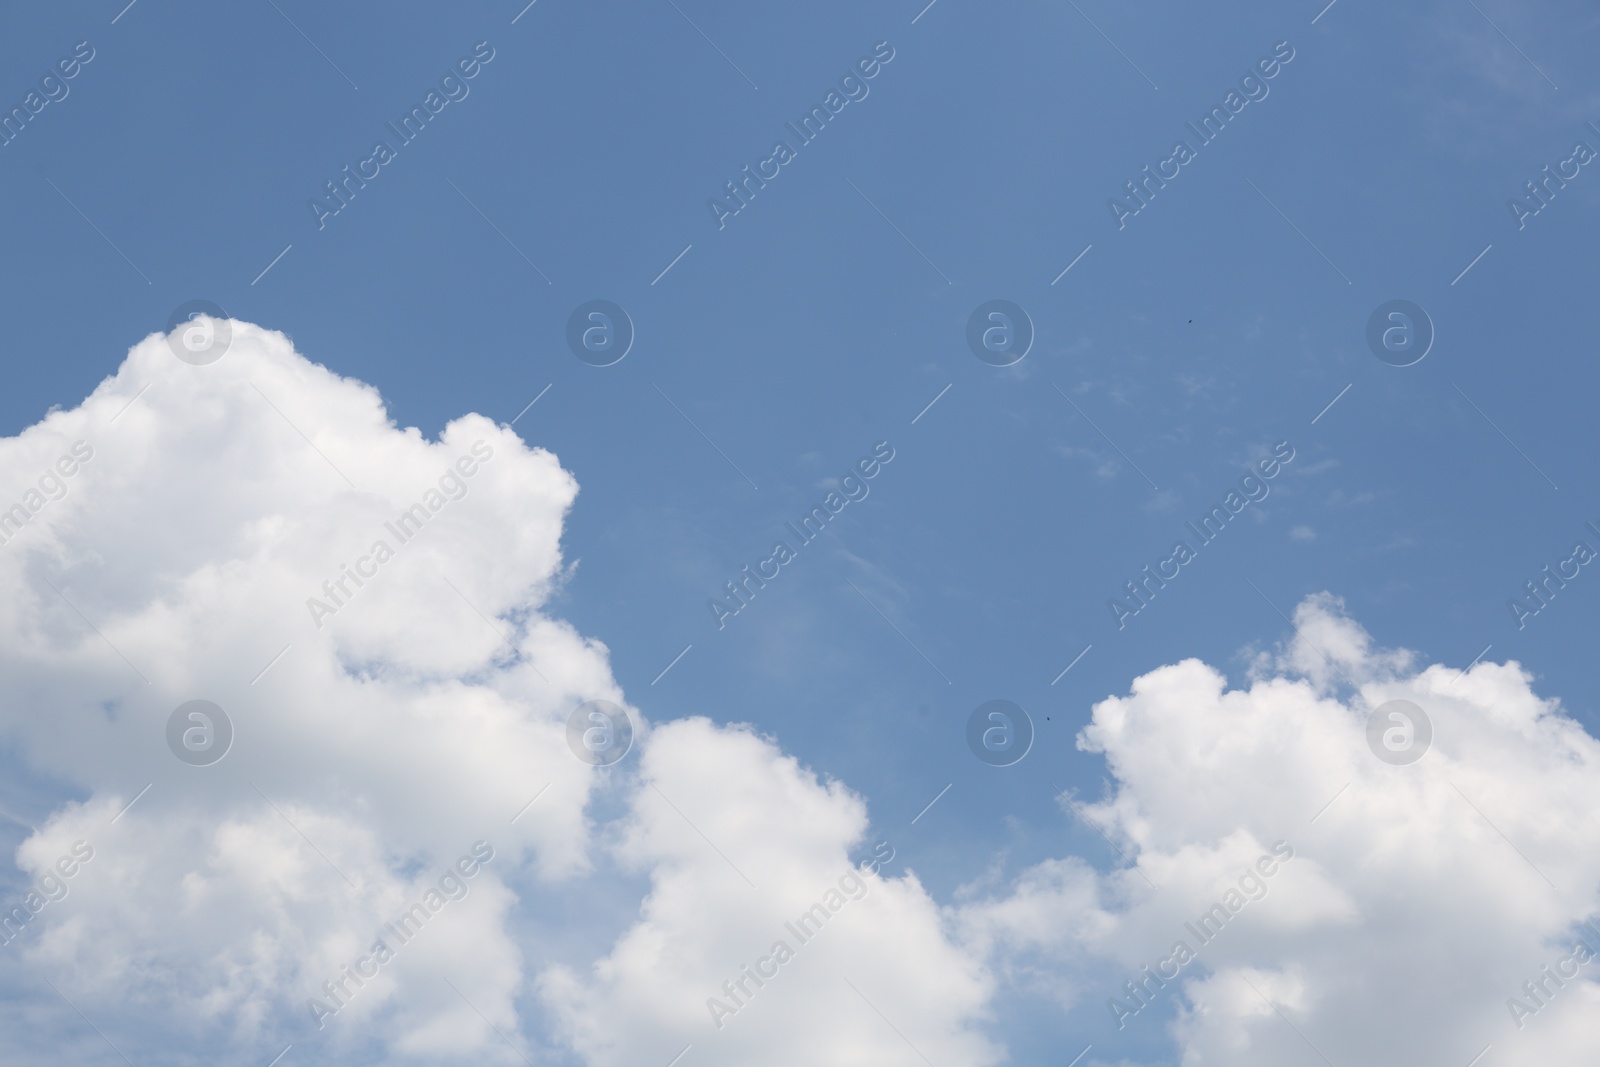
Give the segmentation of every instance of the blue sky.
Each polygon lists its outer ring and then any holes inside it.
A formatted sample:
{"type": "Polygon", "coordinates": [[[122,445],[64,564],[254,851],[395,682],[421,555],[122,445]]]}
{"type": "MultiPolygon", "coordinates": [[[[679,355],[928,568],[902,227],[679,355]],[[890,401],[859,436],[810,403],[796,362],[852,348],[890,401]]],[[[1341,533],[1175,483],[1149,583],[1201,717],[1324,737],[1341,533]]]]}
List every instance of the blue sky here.
{"type": "MultiPolygon", "coordinates": [[[[1453,668],[1515,660],[1590,733],[1600,698],[1586,640],[1600,622],[1600,581],[1585,569],[1521,629],[1506,603],[1600,524],[1589,452],[1597,318],[1592,263],[1599,180],[1586,165],[1522,228],[1506,202],[1583,140],[1599,149],[1595,14],[1573,3],[1227,4],[1186,11],[1123,2],[981,5],[955,0],[763,7],[710,1],[308,5],[290,0],[228,6],[141,1],[9,11],[0,41],[0,103],[13,107],[81,40],[94,56],[0,154],[0,188],[13,207],[2,270],[10,369],[0,414],[7,437],[78,404],[184,301],[201,298],[290,339],[304,358],[379,389],[391,419],[428,437],[473,411],[553,453],[580,488],[560,535],[568,568],[545,609],[608,647],[615,682],[650,721],[747,722],[868,801],[872,828],[943,904],[962,886],[1070,853],[1105,871],[1123,862],[1096,830],[1062,809],[1057,790],[1099,801],[1112,778],[1104,758],[1077,745],[1094,705],[1154,669],[1194,656],[1244,684],[1249,653],[1293,638],[1288,617],[1308,595],[1331,591],[1377,642],[1453,668]],[[895,455],[823,534],[720,630],[707,604],[882,441],[895,455]],[[1269,488],[1121,629],[1107,606],[1281,441],[1293,451],[1269,488]],[[793,161],[720,228],[708,204],[881,43],[894,56],[793,161]],[[482,41],[494,57],[337,215],[318,221],[308,202],[357,161],[482,41]],[[1293,59],[1135,215],[1118,222],[1107,201],[1160,160],[1274,48],[1293,59]],[[1015,767],[986,767],[965,748],[967,714],[997,697],[1026,708],[1037,735],[1015,767]],[[1036,331],[1028,356],[1006,369],[980,362],[964,339],[972,309],[995,298],[1022,306],[1036,331]],[[637,336],[622,362],[594,368],[567,349],[567,317],[596,297],[626,309],[637,336]],[[1421,305],[1437,333],[1426,359],[1394,368],[1367,348],[1367,317],[1394,298],[1421,305]]],[[[1037,991],[997,999],[988,1032],[1019,1062],[1064,1061],[1092,1041],[1105,1062],[1176,1062],[1167,1031],[1107,1034],[1101,996],[1065,1011],[1037,991]]],[[[7,804],[34,820],[85,789],[37,778],[19,749],[7,804]]]]}

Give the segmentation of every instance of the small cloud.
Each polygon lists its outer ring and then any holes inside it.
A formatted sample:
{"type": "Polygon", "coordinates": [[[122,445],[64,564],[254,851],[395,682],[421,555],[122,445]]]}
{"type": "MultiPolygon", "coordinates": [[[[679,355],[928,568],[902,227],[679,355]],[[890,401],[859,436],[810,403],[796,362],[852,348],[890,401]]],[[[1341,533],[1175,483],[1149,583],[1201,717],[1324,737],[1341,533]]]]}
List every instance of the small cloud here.
{"type": "Polygon", "coordinates": [[[1338,468],[1341,464],[1338,459],[1331,457],[1317,462],[1295,467],[1294,472],[1300,476],[1308,476],[1318,474],[1330,469],[1338,468]]]}
{"type": "Polygon", "coordinates": [[[1313,542],[1316,538],[1316,532],[1311,527],[1303,525],[1299,525],[1292,528],[1289,533],[1290,540],[1306,543],[1313,542]]]}
{"type": "Polygon", "coordinates": [[[1141,507],[1145,512],[1152,515],[1170,512],[1176,508],[1179,503],[1179,496],[1171,490],[1159,490],[1141,507]]]}
{"type": "Polygon", "coordinates": [[[1084,459],[1093,465],[1093,473],[1096,477],[1109,480],[1115,477],[1121,469],[1120,464],[1114,459],[1091,448],[1081,448],[1070,446],[1062,446],[1057,450],[1067,460],[1084,459]]]}
{"type": "Polygon", "coordinates": [[[1376,498],[1372,492],[1366,491],[1354,494],[1347,494],[1343,489],[1336,489],[1328,496],[1327,503],[1329,507],[1352,507],[1372,504],[1376,498]]]}

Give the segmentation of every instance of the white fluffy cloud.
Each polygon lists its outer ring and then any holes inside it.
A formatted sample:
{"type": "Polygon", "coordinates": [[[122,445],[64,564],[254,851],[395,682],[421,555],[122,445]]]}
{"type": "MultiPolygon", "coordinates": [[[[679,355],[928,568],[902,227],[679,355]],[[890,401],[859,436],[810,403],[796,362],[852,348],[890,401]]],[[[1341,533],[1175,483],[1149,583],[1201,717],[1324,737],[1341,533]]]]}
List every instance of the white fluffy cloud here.
{"type": "Polygon", "coordinates": [[[865,805],[838,782],[823,783],[769,742],[744,729],[719,728],[702,718],[659,726],[648,747],[616,848],[626,862],[651,874],[651,888],[638,921],[586,975],[555,967],[541,983],[568,1039],[592,1065],[664,1062],[692,1044],[696,1064],[849,1065],[949,1064],[983,1067],[999,1060],[999,1050],[976,1030],[991,988],[981,966],[949,941],[940,911],[911,871],[901,872],[892,841],[878,842],[851,861],[867,830],[865,805]]]}
{"type": "MultiPolygon", "coordinates": [[[[1540,974],[1574,953],[1579,923],[1600,913],[1600,746],[1552,701],[1539,698],[1518,666],[1480,663],[1467,673],[1435,664],[1419,670],[1410,653],[1378,649],[1337,600],[1325,594],[1307,599],[1295,612],[1299,636],[1276,655],[1259,656],[1246,689],[1229,689],[1221,672],[1191,659],[1136,678],[1128,695],[1099,702],[1079,746],[1104,755],[1116,782],[1108,797],[1083,809],[1133,859],[1134,867],[1102,875],[1068,859],[1025,871],[1010,892],[960,906],[970,946],[1014,971],[1012,981],[1056,982],[1063,1002],[1085,1006],[1087,1034],[1107,1055],[1140,1028],[1167,1026],[1185,1065],[1308,1062],[1408,1064],[1425,1060],[1465,1064],[1489,1045],[1492,1065],[1577,1064],[1592,1053],[1600,964],[1570,961],[1564,988],[1540,974]],[[1376,758],[1365,741],[1368,713],[1393,698],[1414,701],[1432,718],[1432,749],[1410,766],[1393,766],[1376,758]],[[1294,858],[1270,860],[1271,876],[1240,881],[1278,841],[1294,858]],[[1227,920],[1195,931],[1194,924],[1218,902],[1227,920]],[[1546,984],[1536,1001],[1521,988],[1529,980],[1546,984]],[[1147,1008],[1123,985],[1142,982],[1147,1008]],[[1164,986],[1146,978],[1146,968],[1171,976],[1164,986]],[[1537,1012],[1511,1011],[1512,997],[1537,1012]]],[[[1587,944],[1600,951],[1600,934],[1584,931],[1587,944]]]]}
{"type": "Polygon", "coordinates": [[[85,402],[0,443],[4,498],[41,506],[0,550],[0,724],[15,758],[70,798],[22,848],[19,863],[36,879],[77,839],[95,854],[11,947],[111,1029],[137,1014],[149,1027],[270,1044],[316,1031],[306,1001],[370,948],[375,938],[480,839],[497,852],[467,888],[364,989],[347,981],[349,1012],[327,1021],[320,1039],[429,1055],[499,1045],[474,1009],[512,1030],[526,965],[505,929],[510,874],[555,880],[587,868],[589,772],[565,747],[564,716],[584,698],[622,700],[601,646],[537,610],[561,574],[560,531],[578,487],[552,456],[477,415],[454,420],[434,442],[391,423],[375,390],[304,360],[282,335],[235,322],[232,349],[219,363],[196,367],[177,361],[160,335],[146,339],[85,402]],[[165,723],[177,705],[198,697],[222,706],[237,731],[231,752],[214,766],[188,767],[166,750],[165,723]],[[90,458],[69,476],[37,481],[75,442],[90,458]],[[420,509],[399,533],[390,527],[414,504],[420,509]],[[543,789],[539,802],[513,825],[510,819],[543,789]],[[439,981],[452,975],[471,1007],[439,981]],[[346,564],[369,574],[358,587],[346,564]]]}

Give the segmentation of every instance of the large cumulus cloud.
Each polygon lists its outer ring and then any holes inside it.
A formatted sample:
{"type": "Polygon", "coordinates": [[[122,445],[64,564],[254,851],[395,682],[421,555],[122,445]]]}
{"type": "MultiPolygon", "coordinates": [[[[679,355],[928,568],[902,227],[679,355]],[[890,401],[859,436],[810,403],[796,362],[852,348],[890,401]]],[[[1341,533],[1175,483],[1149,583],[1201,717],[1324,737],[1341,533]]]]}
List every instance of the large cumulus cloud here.
{"type": "Polygon", "coordinates": [[[449,973],[483,1016],[514,1030],[525,961],[504,927],[510,872],[554,880],[587,868],[586,804],[594,777],[566,750],[564,716],[584,698],[622,700],[602,647],[538,610],[563,573],[559,534],[578,487],[552,456],[475,414],[451,422],[434,442],[390,422],[377,391],[305,360],[282,335],[234,322],[231,351],[208,367],[178,362],[160,335],[144,340],[81,406],[58,411],[0,446],[7,496],[27,509],[40,476],[64,455],[93,453],[67,478],[45,481],[44,502],[0,550],[0,728],[11,754],[57,804],[19,856],[35,878],[80,838],[96,852],[70,882],[71,894],[30,923],[13,948],[107,1026],[267,1044],[309,1029],[308,1002],[479,839],[497,853],[430,930],[354,997],[321,1037],[431,1054],[499,1043],[478,1015],[438,983],[449,973]],[[165,725],[174,708],[196,698],[221,705],[237,731],[231,752],[213,766],[187,766],[166,749],[165,725]]]}
{"type": "Polygon", "coordinates": [[[1079,747],[1104,755],[1115,784],[1101,800],[1078,807],[1133,860],[1128,868],[1102,874],[1068,857],[1023,871],[1008,892],[973,896],[957,909],[970,945],[1023,984],[1049,984],[1063,1007],[1078,1007],[1085,1035],[1112,1059],[1144,1027],[1166,1028],[1184,1065],[1307,1062],[1406,1064],[1434,1059],[1465,1064],[1489,1046],[1490,1064],[1579,1063],[1592,1054],[1600,965],[1584,962],[1600,935],[1577,925],[1600,912],[1600,746],[1515,664],[1478,663],[1469,672],[1421,663],[1413,653],[1379,648],[1335,597],[1309,597],[1295,612],[1297,635],[1278,651],[1256,656],[1244,688],[1230,688],[1221,671],[1193,659],[1137,677],[1128,695],[1099,702],[1079,747]],[[1367,721],[1372,710],[1396,698],[1413,701],[1433,722],[1432,748],[1410,766],[1385,763],[1367,745],[1367,721]],[[1271,876],[1244,879],[1279,842],[1294,858],[1270,860],[1271,876]],[[1221,902],[1226,921],[1196,928],[1199,919],[1221,902]],[[1545,978],[1544,966],[1566,973],[1565,985],[1545,978]]]}

